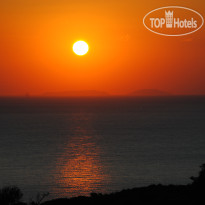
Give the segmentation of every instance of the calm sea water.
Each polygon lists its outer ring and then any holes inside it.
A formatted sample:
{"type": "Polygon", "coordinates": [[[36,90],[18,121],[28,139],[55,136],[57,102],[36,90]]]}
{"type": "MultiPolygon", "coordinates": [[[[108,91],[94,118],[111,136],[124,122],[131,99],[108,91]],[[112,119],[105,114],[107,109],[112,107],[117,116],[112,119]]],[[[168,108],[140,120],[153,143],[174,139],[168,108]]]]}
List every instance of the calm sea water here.
{"type": "Polygon", "coordinates": [[[78,98],[74,99],[6,98],[0,98],[0,186],[11,185],[16,185],[21,188],[25,195],[25,199],[34,198],[38,192],[50,192],[49,199],[60,197],[69,197],[81,195],[88,195],[92,192],[108,193],[124,189],[161,183],[166,184],[186,184],[191,182],[189,177],[198,174],[199,166],[205,162],[205,97],[140,97],[138,98],[78,98]]]}

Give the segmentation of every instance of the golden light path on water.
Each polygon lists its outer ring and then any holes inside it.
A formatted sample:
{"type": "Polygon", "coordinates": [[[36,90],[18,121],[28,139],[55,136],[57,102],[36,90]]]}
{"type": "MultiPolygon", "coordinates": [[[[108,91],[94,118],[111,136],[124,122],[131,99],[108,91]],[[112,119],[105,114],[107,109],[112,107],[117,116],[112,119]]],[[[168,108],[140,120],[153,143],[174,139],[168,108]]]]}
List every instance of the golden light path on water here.
{"type": "Polygon", "coordinates": [[[93,192],[105,192],[106,183],[109,179],[109,175],[106,172],[105,168],[102,163],[100,156],[101,149],[96,142],[98,137],[92,135],[92,119],[86,115],[73,115],[73,137],[68,136],[68,141],[64,148],[63,152],[58,161],[56,165],[57,173],[58,173],[55,177],[55,183],[57,184],[56,191],[54,187],[53,193],[57,193],[61,192],[63,195],[58,197],[66,197],[84,195],[88,195],[93,192]]]}

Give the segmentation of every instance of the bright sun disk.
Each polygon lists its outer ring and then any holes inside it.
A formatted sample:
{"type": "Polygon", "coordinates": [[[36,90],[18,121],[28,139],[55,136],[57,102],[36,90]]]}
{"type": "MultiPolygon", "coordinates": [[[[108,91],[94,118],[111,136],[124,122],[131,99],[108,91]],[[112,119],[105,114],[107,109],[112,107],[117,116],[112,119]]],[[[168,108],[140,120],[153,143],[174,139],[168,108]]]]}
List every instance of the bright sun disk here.
{"type": "Polygon", "coordinates": [[[74,43],[73,46],[73,52],[78,55],[80,56],[84,55],[88,52],[89,48],[88,44],[84,41],[78,41],[74,43]]]}

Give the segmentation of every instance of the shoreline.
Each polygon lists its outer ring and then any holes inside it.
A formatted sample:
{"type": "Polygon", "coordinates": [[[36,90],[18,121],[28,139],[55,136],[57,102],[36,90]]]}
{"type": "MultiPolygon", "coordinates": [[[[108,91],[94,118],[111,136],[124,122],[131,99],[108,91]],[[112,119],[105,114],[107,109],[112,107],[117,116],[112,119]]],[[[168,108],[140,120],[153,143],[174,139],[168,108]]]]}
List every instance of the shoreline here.
{"type": "Polygon", "coordinates": [[[194,205],[203,204],[205,201],[204,192],[205,194],[205,163],[200,166],[201,169],[197,177],[190,176],[192,183],[185,185],[165,185],[159,184],[157,185],[153,184],[148,186],[129,189],[124,190],[117,192],[107,194],[97,193],[91,193],[90,196],[81,196],[69,198],[58,198],[49,200],[45,200],[50,193],[37,194],[36,199],[26,203],[21,201],[23,196],[23,194],[19,188],[15,186],[5,187],[0,190],[0,204],[5,205],[75,205],[79,204],[88,205],[101,205],[110,204],[114,205],[125,204],[143,204],[162,205],[185,204],[190,205],[194,205]]]}
{"type": "Polygon", "coordinates": [[[121,191],[108,194],[96,193],[91,193],[90,196],[81,196],[69,198],[59,198],[43,202],[42,205],[63,205],[70,204],[68,205],[81,204],[157,204],[161,204],[165,205],[179,203],[187,204],[189,205],[194,204],[196,205],[204,201],[204,190],[205,186],[196,186],[192,184],[184,185],[163,185],[160,184],[156,185],[149,185],[149,186],[130,189],[123,190],[121,191]]]}

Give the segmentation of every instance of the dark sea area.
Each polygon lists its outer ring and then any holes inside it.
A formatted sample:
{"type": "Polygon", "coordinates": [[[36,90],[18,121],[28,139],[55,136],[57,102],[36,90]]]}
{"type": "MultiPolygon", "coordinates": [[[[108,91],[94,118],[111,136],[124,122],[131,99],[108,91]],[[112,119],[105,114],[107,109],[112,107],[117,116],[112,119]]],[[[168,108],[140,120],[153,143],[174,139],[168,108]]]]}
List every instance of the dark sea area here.
{"type": "Polygon", "coordinates": [[[191,183],[190,176],[197,175],[201,164],[205,163],[205,96],[170,96],[166,97],[121,97],[53,98],[28,98],[0,97],[0,187],[16,185],[23,191],[25,200],[34,197],[37,193],[50,192],[48,199],[82,196],[87,196],[91,193],[110,193],[130,188],[147,186],[151,184],[167,184],[184,185],[191,183]]]}

